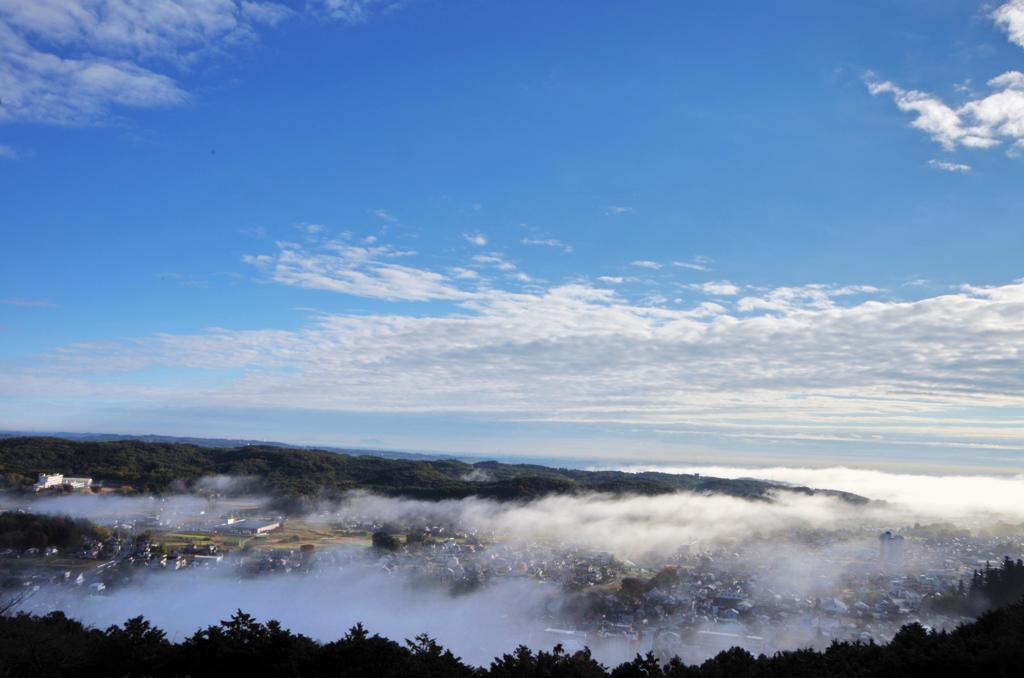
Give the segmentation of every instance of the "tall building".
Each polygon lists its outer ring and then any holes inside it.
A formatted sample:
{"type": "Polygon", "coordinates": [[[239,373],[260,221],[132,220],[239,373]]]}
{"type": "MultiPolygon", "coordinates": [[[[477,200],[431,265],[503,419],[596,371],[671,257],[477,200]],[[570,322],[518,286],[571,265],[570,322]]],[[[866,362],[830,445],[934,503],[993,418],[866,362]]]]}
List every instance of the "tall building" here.
{"type": "Polygon", "coordinates": [[[903,536],[894,534],[889,529],[879,535],[880,550],[879,555],[882,561],[889,564],[897,564],[903,561],[904,554],[904,549],[905,541],[903,536]]]}

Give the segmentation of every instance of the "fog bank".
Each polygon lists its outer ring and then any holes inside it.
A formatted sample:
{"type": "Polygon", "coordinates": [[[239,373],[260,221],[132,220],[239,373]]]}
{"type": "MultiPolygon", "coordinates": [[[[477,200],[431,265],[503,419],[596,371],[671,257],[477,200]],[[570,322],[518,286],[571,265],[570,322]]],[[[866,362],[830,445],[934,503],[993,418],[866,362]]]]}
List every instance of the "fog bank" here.
{"type": "Polygon", "coordinates": [[[288,629],[325,641],[335,641],[360,621],[368,630],[401,642],[425,632],[468,661],[483,664],[535,636],[540,646],[550,648],[551,642],[540,642],[544,605],[556,591],[549,585],[527,579],[504,582],[464,596],[451,596],[444,588],[418,585],[407,575],[387,573],[371,564],[357,564],[343,568],[329,567],[308,575],[282,575],[240,579],[229,570],[218,568],[148,574],[130,586],[112,589],[103,595],[87,596],[63,586],[38,591],[25,606],[42,614],[54,608],[101,629],[141,614],[168,633],[171,640],[181,641],[202,627],[218,623],[240,609],[262,620],[277,619],[288,629]]]}
{"type": "Polygon", "coordinates": [[[626,472],[655,471],[669,473],[692,473],[725,478],[752,478],[782,482],[822,489],[841,490],[888,502],[895,511],[906,511],[909,516],[936,519],[957,520],[999,519],[1024,522],[1024,474],[1008,476],[966,475],[933,475],[900,473],[843,467],[816,468],[800,467],[670,466],[646,465],[618,467],[626,472]]]}
{"type": "Polygon", "coordinates": [[[664,556],[688,544],[710,545],[723,539],[744,539],[800,529],[834,529],[861,523],[865,520],[884,521],[887,513],[884,509],[852,504],[830,496],[780,492],[769,501],[748,500],[729,496],[682,493],[647,496],[616,496],[605,494],[573,495],[555,495],[524,503],[512,502],[501,503],[473,497],[457,500],[430,502],[357,493],[341,504],[327,508],[318,518],[322,520],[350,516],[370,516],[389,522],[402,523],[454,524],[470,530],[490,531],[500,538],[521,542],[548,542],[611,552],[624,557],[664,556]]]}

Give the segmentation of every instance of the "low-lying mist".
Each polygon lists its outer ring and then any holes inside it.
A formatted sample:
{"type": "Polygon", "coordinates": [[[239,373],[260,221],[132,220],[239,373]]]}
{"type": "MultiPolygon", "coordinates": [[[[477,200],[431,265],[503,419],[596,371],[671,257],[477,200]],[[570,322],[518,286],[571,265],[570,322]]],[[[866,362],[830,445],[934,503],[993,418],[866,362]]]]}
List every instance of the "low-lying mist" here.
{"type": "MultiPolygon", "coordinates": [[[[777,491],[768,501],[686,493],[646,496],[596,494],[551,496],[527,502],[501,502],[476,498],[431,502],[354,492],[339,502],[320,502],[302,521],[322,528],[348,523],[389,525],[399,532],[433,526],[483,535],[506,550],[534,554],[543,549],[611,554],[654,572],[684,552],[723,559],[725,571],[746,571],[757,565],[756,589],[746,592],[752,598],[784,595],[797,600],[836,596],[849,563],[876,563],[878,556],[878,530],[934,520],[976,525],[980,520],[1024,521],[1024,477],[935,477],[842,469],[752,469],[703,467],[672,470],[725,477],[755,477],[820,488],[845,490],[885,502],[852,503],[832,495],[777,491]]],[[[43,586],[24,605],[39,614],[57,608],[85,622],[102,627],[142,614],[179,641],[204,625],[215,624],[239,608],[262,619],[276,618],[291,629],[325,641],[340,637],[355,623],[399,641],[426,632],[471,663],[482,663],[521,644],[547,649],[560,640],[543,629],[559,621],[559,611],[580,592],[567,592],[557,582],[522,576],[490,581],[459,595],[388,563],[389,555],[363,547],[364,557],[299,573],[244,577],[229,565],[172,571],[146,569],[96,596],[68,585],[43,586]]],[[[159,513],[163,522],[219,517],[232,502],[268,507],[268,499],[250,496],[223,498],[186,494],[157,498],[149,497],[71,494],[26,500],[32,512],[72,515],[110,524],[159,513]]],[[[635,647],[596,648],[596,657],[609,663],[630,659],[635,647]]],[[[242,491],[248,485],[221,478],[204,481],[203,491],[242,491]]],[[[912,565],[920,571],[941,565],[942,553],[917,554],[912,565]]],[[[0,505],[26,507],[25,497],[0,496],[0,505]]],[[[792,645],[807,643],[807,635],[793,632],[792,645]]]]}
{"type": "Polygon", "coordinates": [[[65,587],[42,590],[28,600],[26,608],[41,613],[55,608],[97,627],[123,623],[129,617],[141,614],[167,632],[172,640],[181,641],[200,628],[223,621],[239,608],[261,620],[278,619],[287,628],[327,642],[338,638],[358,622],[371,631],[402,642],[426,632],[466,660],[480,665],[521,643],[550,648],[551,642],[541,641],[543,611],[556,592],[553,586],[527,579],[504,582],[464,596],[452,596],[443,588],[424,586],[407,574],[389,574],[370,563],[318,570],[314,575],[275,575],[242,579],[222,567],[147,574],[126,587],[95,596],[76,595],[65,587]]]}
{"type": "Polygon", "coordinates": [[[419,522],[460,525],[466,529],[489,531],[501,538],[515,542],[545,542],[609,552],[631,559],[666,556],[687,545],[708,546],[724,540],[744,539],[803,529],[835,529],[859,524],[867,519],[877,522],[887,513],[884,509],[851,504],[831,496],[780,492],[770,500],[751,500],[721,495],[703,495],[683,493],[646,496],[616,496],[607,494],[557,495],[526,502],[498,502],[474,497],[433,502],[356,493],[340,504],[327,507],[312,519],[316,521],[350,515],[371,516],[393,523],[419,522]]]}
{"type": "Polygon", "coordinates": [[[900,473],[843,467],[812,468],[800,467],[670,466],[648,466],[619,467],[626,472],[651,471],[705,475],[726,478],[748,477],[824,489],[842,490],[891,504],[893,510],[912,516],[956,521],[1000,519],[1019,522],[1024,520],[1024,475],[935,475],[900,473]]]}
{"type": "MultiPolygon", "coordinates": [[[[457,526],[465,530],[489,532],[511,543],[545,542],[610,552],[631,559],[665,556],[689,545],[706,546],[725,540],[746,539],[806,529],[837,529],[909,518],[881,505],[856,505],[826,494],[809,495],[781,490],[768,500],[752,500],[728,496],[684,493],[653,495],[614,495],[608,494],[554,495],[526,502],[507,502],[471,497],[455,500],[430,501],[381,496],[355,491],[339,502],[321,502],[311,514],[296,517],[322,526],[354,517],[385,524],[457,526]]],[[[185,494],[162,497],[101,496],[82,493],[35,499],[31,504],[32,512],[88,518],[102,524],[160,513],[162,522],[185,521],[225,510],[225,502],[240,502],[255,506],[271,506],[270,499],[248,495],[227,500],[185,494]]],[[[0,498],[0,506],[24,505],[9,498],[0,498]]]]}

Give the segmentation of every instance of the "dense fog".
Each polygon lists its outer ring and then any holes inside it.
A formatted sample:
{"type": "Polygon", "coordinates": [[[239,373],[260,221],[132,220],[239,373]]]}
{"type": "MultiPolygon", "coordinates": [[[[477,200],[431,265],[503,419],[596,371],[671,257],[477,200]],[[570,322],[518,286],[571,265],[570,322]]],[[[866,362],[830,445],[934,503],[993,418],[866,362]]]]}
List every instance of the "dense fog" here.
{"type": "Polygon", "coordinates": [[[63,609],[67,614],[100,627],[121,623],[129,617],[142,614],[179,641],[203,627],[227,618],[238,608],[262,620],[277,619],[290,629],[325,641],[337,639],[358,622],[371,631],[401,641],[427,632],[468,661],[482,663],[529,640],[544,628],[534,622],[545,604],[555,593],[551,586],[529,580],[510,581],[464,596],[452,596],[443,588],[418,585],[407,575],[391,575],[368,563],[341,568],[324,568],[311,576],[269,576],[243,579],[222,568],[147,574],[126,588],[114,589],[105,595],[85,596],[64,590],[42,591],[27,602],[28,608],[40,611],[51,608],[63,609]]]}
{"type": "Polygon", "coordinates": [[[877,470],[842,467],[811,468],[807,467],[747,467],[695,465],[691,466],[637,466],[621,467],[627,471],[649,470],[670,473],[694,473],[725,478],[749,477],[817,488],[825,488],[850,492],[872,499],[886,501],[896,510],[937,519],[962,520],[987,519],[1024,520],[1024,474],[1013,475],[896,473],[877,470]]]}
{"type": "MultiPolygon", "coordinates": [[[[528,502],[502,503],[478,498],[433,502],[352,493],[343,502],[324,502],[300,520],[321,527],[357,520],[402,527],[443,526],[481,534],[507,551],[571,551],[612,554],[653,572],[684,554],[708,554],[706,562],[724,558],[716,567],[733,568],[735,563],[757,564],[759,574],[751,598],[776,591],[813,600],[835,596],[848,563],[877,559],[879,530],[939,520],[976,528],[995,521],[1020,521],[1024,516],[1022,477],[939,477],[838,469],[750,469],[698,468],[707,475],[763,477],[797,484],[851,491],[879,501],[856,505],[835,496],[779,491],[769,501],[683,493],[653,496],[552,496],[528,502]]],[[[278,619],[291,629],[324,640],[334,640],[357,622],[398,641],[426,632],[470,662],[482,663],[521,644],[547,649],[557,642],[582,647],[581,634],[560,636],[548,629],[578,597],[552,582],[529,577],[502,579],[455,595],[450,588],[389,564],[390,556],[366,547],[335,547],[317,551],[320,565],[309,572],[245,577],[227,565],[171,571],[145,569],[99,594],[68,586],[42,586],[24,602],[25,609],[40,613],[56,609],[101,628],[143,614],[178,640],[241,609],[262,619],[278,619]]],[[[186,521],[224,511],[224,500],[266,506],[257,496],[228,499],[186,494],[162,498],[69,494],[30,501],[33,512],[87,517],[106,525],[122,523],[158,511],[165,520],[186,521]]],[[[911,562],[890,567],[890,574],[941,566],[944,554],[919,552],[911,562]]],[[[606,663],[629,659],[638,646],[609,642],[595,648],[595,654],[606,663]]],[[[797,647],[822,640],[797,627],[777,635],[777,641],[797,647]]],[[[246,491],[246,479],[216,478],[200,485],[206,491],[246,491]]],[[[5,506],[24,505],[25,499],[7,495],[5,506]]]]}

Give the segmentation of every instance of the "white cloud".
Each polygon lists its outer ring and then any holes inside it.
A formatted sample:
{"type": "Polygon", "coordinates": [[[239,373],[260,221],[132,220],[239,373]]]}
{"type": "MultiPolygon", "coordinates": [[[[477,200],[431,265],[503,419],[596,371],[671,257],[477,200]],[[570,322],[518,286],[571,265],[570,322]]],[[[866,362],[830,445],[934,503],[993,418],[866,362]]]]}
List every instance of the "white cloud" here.
{"type": "Polygon", "coordinates": [[[958,109],[952,108],[933,95],[915,90],[905,90],[891,82],[875,82],[869,75],[868,88],[871,95],[891,94],[897,106],[901,111],[915,113],[917,117],[911,122],[911,126],[925,132],[945,149],[952,150],[958,145],[973,148],[988,148],[999,144],[1000,140],[994,137],[995,131],[991,125],[971,124],[968,120],[970,111],[967,107],[971,102],[958,109]]]}
{"type": "Polygon", "coordinates": [[[625,280],[625,278],[621,276],[599,276],[598,279],[600,281],[609,284],[622,284],[625,280]]]}
{"type": "Polygon", "coordinates": [[[287,244],[278,255],[256,261],[273,280],[286,284],[386,299],[443,299],[455,306],[423,314],[316,315],[307,327],[291,331],[212,331],[191,335],[157,335],[128,342],[69,346],[46,358],[44,367],[0,375],[0,394],[76,397],[92,403],[116,398],[217,407],[305,408],[327,411],[378,412],[463,412],[494,418],[640,428],[657,435],[883,447],[911,445],[1018,450],[1024,448],[1017,414],[1024,406],[1024,281],[995,287],[964,286],[959,292],[908,302],[862,297],[880,293],[872,286],[811,285],[765,289],[738,301],[739,315],[718,304],[701,303],[689,309],[631,303],[612,290],[577,283],[524,292],[458,289],[452,277],[392,263],[392,252],[338,245],[332,253],[311,253],[287,244]],[[138,387],[118,376],[160,367],[212,371],[202,385],[138,387]],[[223,370],[234,368],[242,376],[225,378],[223,370]]]}
{"type": "Polygon", "coordinates": [[[836,307],[836,297],[877,293],[880,289],[872,286],[864,285],[838,286],[819,284],[810,285],[793,287],[780,287],[764,291],[762,295],[744,297],[738,301],[737,308],[742,312],[756,311],[783,312],[790,312],[800,309],[828,310],[836,307]]]}
{"type": "Polygon", "coordinates": [[[382,209],[373,209],[369,211],[376,218],[389,224],[394,224],[398,223],[398,219],[391,214],[388,210],[382,209]]]}
{"type": "Polygon", "coordinates": [[[391,263],[390,259],[409,255],[409,252],[398,251],[386,246],[362,247],[333,241],[327,244],[324,251],[310,252],[293,243],[279,243],[279,252],[275,255],[245,256],[243,261],[267,270],[275,282],[306,288],[325,290],[357,296],[393,300],[422,301],[440,299],[465,299],[469,295],[456,287],[451,279],[434,271],[391,263]]]}
{"type": "Polygon", "coordinates": [[[161,71],[168,65],[184,67],[202,53],[255,39],[257,25],[278,23],[289,11],[282,6],[269,3],[222,1],[166,0],[152,2],[137,0],[3,0],[0,5],[0,86],[4,99],[0,120],[21,120],[61,124],[93,123],[105,117],[112,106],[149,107],[182,104],[188,96],[172,78],[161,71]]]}
{"type": "Polygon", "coordinates": [[[969,172],[973,169],[970,165],[946,161],[942,161],[935,159],[931,159],[927,162],[930,166],[944,171],[956,173],[965,173],[969,172]]]}
{"type": "Polygon", "coordinates": [[[480,233],[471,234],[465,233],[467,234],[463,234],[463,238],[468,242],[474,245],[479,247],[483,247],[487,245],[488,241],[487,237],[480,233]]]}
{"type": "MultiPolygon", "coordinates": [[[[1009,154],[1017,154],[1024,146],[1024,73],[1013,69],[989,80],[987,84],[994,91],[984,96],[973,96],[969,87],[960,84],[954,87],[956,91],[969,97],[961,105],[951,106],[933,94],[916,90],[907,90],[890,81],[878,81],[872,72],[866,73],[865,80],[871,95],[890,94],[901,111],[916,114],[910,125],[924,132],[948,151],[960,147],[983,149],[1009,144],[1009,154]]],[[[1012,0],[996,8],[991,15],[997,25],[1006,32],[1011,42],[1024,46],[1024,0],[1012,0]]],[[[953,162],[947,168],[937,161],[934,166],[951,171],[966,171],[953,162]]]]}
{"type": "Polygon", "coordinates": [[[605,209],[605,214],[610,216],[620,215],[635,212],[634,208],[626,206],[616,206],[607,206],[605,209]]]}
{"type": "Polygon", "coordinates": [[[267,265],[273,263],[275,257],[268,255],[243,255],[242,259],[244,263],[255,265],[267,265]]]}
{"type": "Polygon", "coordinates": [[[1008,71],[988,81],[989,86],[998,88],[1019,90],[1024,89],[1024,74],[1019,71],[1008,71]]]}
{"type": "Polygon", "coordinates": [[[635,260],[631,262],[631,266],[649,269],[653,270],[657,270],[662,269],[663,265],[657,262],[649,260],[635,260]]]}
{"type": "Polygon", "coordinates": [[[36,49],[4,25],[0,23],[0,60],[4,64],[0,69],[0,89],[3,93],[3,105],[0,109],[0,121],[28,121],[58,124],[80,124],[98,121],[106,115],[111,106],[142,107],[157,107],[183,103],[187,96],[172,79],[124,60],[101,57],[66,58],[36,49]]]}
{"type": "Polygon", "coordinates": [[[475,263],[486,266],[492,266],[503,271],[516,271],[516,266],[504,259],[502,255],[498,253],[474,255],[472,259],[475,263]]]}
{"type": "Polygon", "coordinates": [[[1024,48],[1024,0],[1011,0],[993,11],[992,17],[997,25],[1006,32],[1010,41],[1024,48]]]}
{"type": "Polygon", "coordinates": [[[290,11],[281,4],[223,0],[4,0],[0,5],[0,18],[7,28],[28,39],[76,50],[141,59],[152,58],[175,62],[185,61],[220,43],[237,43],[255,38],[255,27],[259,24],[280,22],[290,11]]]}
{"type": "Polygon", "coordinates": [[[710,257],[702,256],[697,256],[688,261],[673,261],[671,266],[700,271],[712,271],[710,264],[714,262],[710,257]]]}
{"type": "MultiPolygon", "coordinates": [[[[120,107],[143,108],[180,105],[190,98],[175,77],[201,59],[257,40],[261,29],[283,22],[295,12],[282,3],[249,0],[0,0],[0,91],[3,95],[0,121],[25,121],[65,125],[102,123],[120,107]]],[[[322,6],[327,17],[353,23],[367,19],[373,2],[326,2],[322,6]]]]}
{"type": "Polygon", "coordinates": [[[264,2],[252,0],[242,0],[240,4],[242,15],[246,17],[255,23],[270,25],[275,25],[289,18],[293,11],[285,5],[275,2],[264,2]]]}
{"type": "Polygon", "coordinates": [[[715,281],[697,284],[688,285],[689,288],[699,290],[709,295],[720,296],[734,296],[740,293],[742,288],[726,280],[722,281],[715,281]]]}
{"type": "Polygon", "coordinates": [[[558,239],[550,238],[525,237],[521,241],[522,244],[532,246],[542,246],[562,249],[567,253],[571,253],[573,250],[572,246],[566,244],[558,239]]]}
{"type": "Polygon", "coordinates": [[[353,24],[365,22],[371,18],[375,10],[379,9],[387,11],[401,4],[393,0],[312,0],[312,3],[319,13],[327,18],[353,24]]]}
{"type": "MultiPolygon", "coordinates": [[[[995,91],[983,96],[975,96],[954,107],[933,94],[917,90],[907,90],[889,81],[878,81],[871,72],[864,75],[868,90],[872,95],[891,94],[898,110],[916,115],[909,126],[922,130],[949,152],[961,145],[970,149],[986,149],[1006,143],[1011,145],[1011,152],[1015,153],[1024,146],[1024,74],[1019,71],[1009,71],[988,81],[988,86],[995,91]]],[[[999,8],[994,14],[1016,42],[1022,33],[1020,16],[1024,13],[1024,0],[1016,0],[999,8]]]]}

